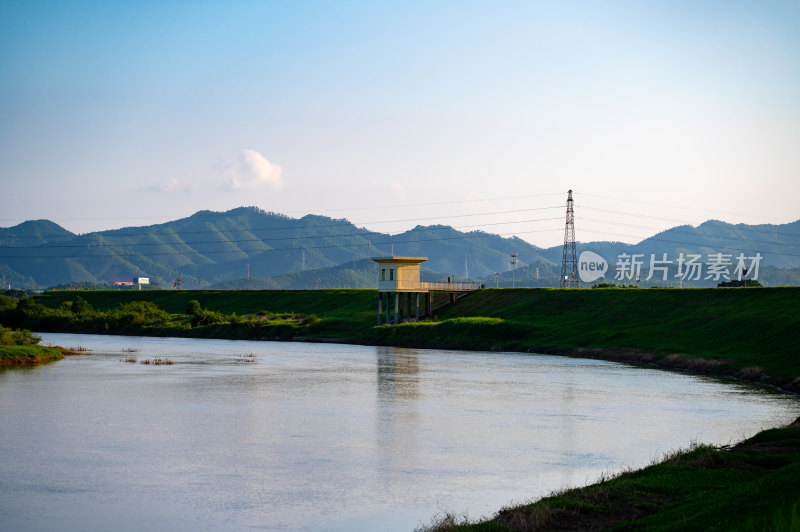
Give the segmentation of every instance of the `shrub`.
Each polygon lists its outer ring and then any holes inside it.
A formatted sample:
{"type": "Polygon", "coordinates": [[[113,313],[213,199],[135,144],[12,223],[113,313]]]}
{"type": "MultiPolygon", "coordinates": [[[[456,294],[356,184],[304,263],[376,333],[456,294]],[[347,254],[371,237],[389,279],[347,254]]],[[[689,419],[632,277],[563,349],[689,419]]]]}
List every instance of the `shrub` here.
{"type": "Polygon", "coordinates": [[[31,333],[31,331],[23,329],[16,330],[0,326],[0,345],[13,346],[36,345],[41,341],[41,337],[36,336],[31,333]]]}
{"type": "Polygon", "coordinates": [[[110,313],[110,318],[116,321],[120,324],[127,325],[125,324],[144,326],[166,326],[170,321],[170,314],[160,308],[155,304],[151,302],[141,301],[135,301],[130,303],[122,304],[110,313]]]}
{"type": "Polygon", "coordinates": [[[318,316],[314,314],[310,314],[310,315],[304,317],[301,322],[302,325],[312,325],[320,322],[322,320],[318,316]]]}
{"type": "Polygon", "coordinates": [[[198,300],[192,300],[188,302],[187,309],[187,313],[190,317],[190,322],[192,327],[214,324],[226,323],[229,321],[222,313],[208,310],[207,308],[203,308],[198,300]]]}
{"type": "Polygon", "coordinates": [[[736,287],[744,287],[751,288],[764,287],[758,280],[746,279],[744,280],[733,280],[720,282],[716,287],[729,287],[727,288],[736,287]]]}

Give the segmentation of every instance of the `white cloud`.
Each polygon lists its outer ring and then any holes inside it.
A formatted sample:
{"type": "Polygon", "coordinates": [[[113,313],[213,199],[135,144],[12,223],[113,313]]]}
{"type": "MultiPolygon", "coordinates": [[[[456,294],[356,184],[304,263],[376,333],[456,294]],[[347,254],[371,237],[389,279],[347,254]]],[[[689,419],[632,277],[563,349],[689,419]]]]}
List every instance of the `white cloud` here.
{"type": "Polygon", "coordinates": [[[156,187],[160,192],[170,193],[169,192],[183,191],[187,189],[187,185],[181,182],[176,178],[174,177],[168,180],[157,184],[156,187]]]}
{"type": "MultiPolygon", "coordinates": [[[[145,187],[146,190],[162,194],[166,194],[182,192],[186,192],[192,189],[192,184],[186,179],[179,179],[173,176],[172,178],[161,181],[145,187]]],[[[188,173],[186,177],[191,179],[191,173],[188,173]]]]}
{"type": "Polygon", "coordinates": [[[392,194],[397,201],[406,201],[406,194],[405,189],[402,184],[394,182],[390,184],[392,194]]]}
{"type": "Polygon", "coordinates": [[[232,189],[251,189],[269,185],[277,189],[283,188],[282,168],[270,162],[261,154],[255,150],[243,149],[236,162],[228,166],[226,171],[227,185],[232,189]]]}

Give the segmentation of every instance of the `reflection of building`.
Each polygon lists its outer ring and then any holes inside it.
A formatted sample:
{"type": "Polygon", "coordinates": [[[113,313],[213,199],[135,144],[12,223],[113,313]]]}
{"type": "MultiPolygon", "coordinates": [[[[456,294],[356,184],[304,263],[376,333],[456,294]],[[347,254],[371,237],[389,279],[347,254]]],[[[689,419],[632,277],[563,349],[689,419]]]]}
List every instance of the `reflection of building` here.
{"type": "Polygon", "coordinates": [[[478,283],[426,282],[420,280],[420,266],[428,257],[406,257],[392,256],[373,258],[379,265],[378,302],[378,313],[379,323],[398,323],[406,321],[417,321],[421,316],[430,315],[432,308],[432,293],[437,292],[445,292],[450,294],[449,301],[454,301],[458,296],[480,288],[478,283]],[[393,312],[391,297],[394,293],[393,312]],[[385,312],[383,306],[385,293],[385,312]],[[419,311],[422,304],[422,312],[419,311]],[[412,306],[414,311],[412,316],[412,306]]]}
{"type": "Polygon", "coordinates": [[[399,398],[408,399],[418,399],[418,393],[419,365],[417,352],[413,350],[389,347],[377,347],[377,369],[379,398],[383,401],[391,402],[399,398]]]}

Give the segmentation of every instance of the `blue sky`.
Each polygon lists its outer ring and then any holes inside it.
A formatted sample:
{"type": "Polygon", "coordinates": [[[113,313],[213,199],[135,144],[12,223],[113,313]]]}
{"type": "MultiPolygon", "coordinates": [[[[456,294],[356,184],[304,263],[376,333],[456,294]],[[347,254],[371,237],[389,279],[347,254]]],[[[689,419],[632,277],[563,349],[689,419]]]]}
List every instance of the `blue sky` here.
{"type": "Polygon", "coordinates": [[[575,189],[578,240],[636,240],[662,228],[714,218],[739,223],[784,223],[800,217],[800,2],[289,2],[3,2],[0,6],[0,226],[7,227],[27,219],[48,218],[76,232],[161,222],[205,209],[224,210],[247,204],[296,216],[311,212],[345,218],[378,230],[397,231],[420,224],[439,223],[517,235],[539,245],[556,245],[563,237],[563,206],[567,189],[575,189]]]}

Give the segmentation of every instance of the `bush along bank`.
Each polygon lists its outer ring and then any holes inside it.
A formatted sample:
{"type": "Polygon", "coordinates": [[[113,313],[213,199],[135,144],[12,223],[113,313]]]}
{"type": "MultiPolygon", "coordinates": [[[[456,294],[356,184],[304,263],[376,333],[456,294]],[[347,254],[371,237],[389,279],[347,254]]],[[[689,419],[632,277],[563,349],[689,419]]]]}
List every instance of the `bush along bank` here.
{"type": "Polygon", "coordinates": [[[28,366],[56,360],[63,358],[62,349],[47,347],[39,345],[41,338],[26,330],[16,330],[0,326],[0,366],[28,366]]]}
{"type": "Polygon", "coordinates": [[[75,299],[63,300],[56,308],[41,304],[35,299],[24,299],[0,312],[0,322],[39,331],[108,334],[264,340],[290,340],[299,336],[318,336],[350,334],[353,330],[353,318],[336,315],[323,319],[313,314],[302,314],[294,312],[273,312],[266,310],[240,315],[235,312],[222,312],[202,306],[198,300],[189,300],[183,313],[170,313],[150,301],[133,300],[119,303],[116,307],[105,310],[97,310],[82,296],[73,296],[75,299]]]}

